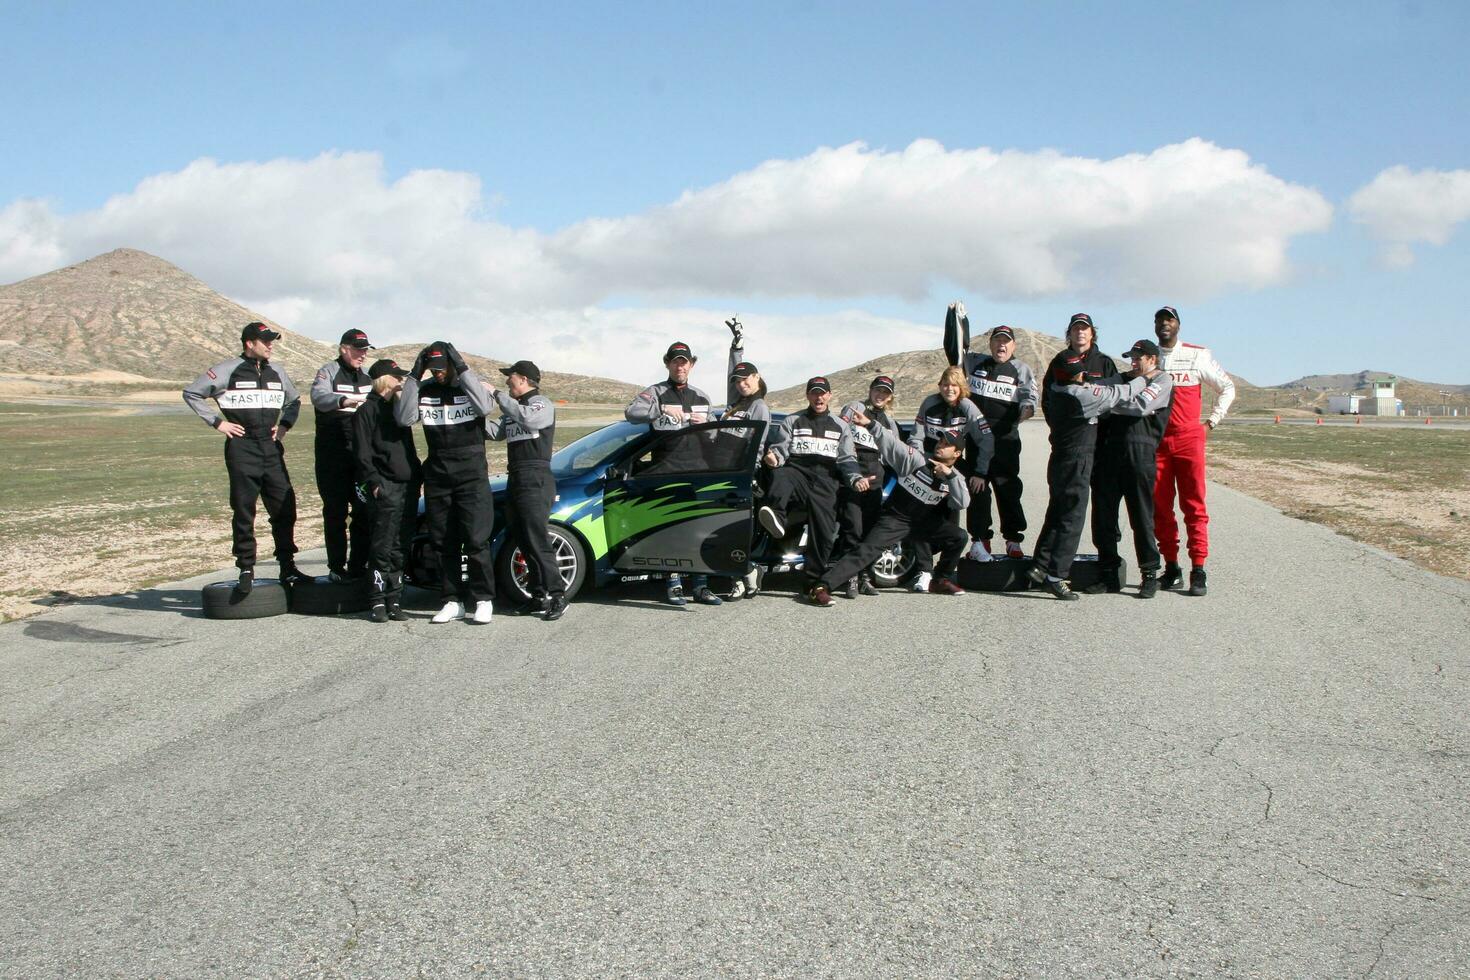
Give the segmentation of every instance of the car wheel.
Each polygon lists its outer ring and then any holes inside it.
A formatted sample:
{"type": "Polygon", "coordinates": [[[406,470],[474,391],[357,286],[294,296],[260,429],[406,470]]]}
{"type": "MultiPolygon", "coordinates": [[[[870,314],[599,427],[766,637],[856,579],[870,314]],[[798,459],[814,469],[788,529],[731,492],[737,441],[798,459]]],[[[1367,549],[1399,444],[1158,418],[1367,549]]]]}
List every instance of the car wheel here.
{"type": "MultiPolygon", "coordinates": [[[[547,526],[551,549],[561,573],[567,598],[574,598],[585,582],[588,570],[587,553],[580,541],[572,532],[556,524],[552,524],[547,526]]],[[[529,589],[529,571],[526,559],[520,548],[507,542],[501,549],[496,559],[496,575],[499,588],[513,600],[528,601],[531,597],[529,589]]]]}
{"type": "Polygon", "coordinates": [[[203,612],[206,618],[221,620],[238,620],[270,617],[284,614],[288,607],[287,595],[283,586],[276,580],[257,580],[249,594],[243,596],[235,591],[235,580],[212,583],[201,589],[201,599],[203,612]]]}
{"type": "Polygon", "coordinates": [[[911,574],[915,561],[913,554],[905,550],[902,544],[892,546],[881,553],[871,566],[871,571],[875,585],[881,588],[890,588],[897,587],[899,583],[911,574]]]}
{"type": "Polygon", "coordinates": [[[335,583],[326,577],[302,578],[292,585],[290,592],[290,608],[293,613],[305,615],[334,615],[365,612],[369,607],[370,599],[367,578],[335,583]]]}

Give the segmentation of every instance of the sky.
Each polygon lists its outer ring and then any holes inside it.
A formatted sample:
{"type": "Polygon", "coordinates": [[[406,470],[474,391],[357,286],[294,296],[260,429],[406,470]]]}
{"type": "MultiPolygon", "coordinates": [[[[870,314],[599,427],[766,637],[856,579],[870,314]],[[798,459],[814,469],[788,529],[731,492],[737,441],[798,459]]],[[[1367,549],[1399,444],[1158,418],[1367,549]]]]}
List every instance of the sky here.
{"type": "Polygon", "coordinates": [[[1458,325],[1470,250],[1470,87],[1460,77],[1470,18],[1466,3],[685,4],[257,4],[0,2],[0,110],[0,283],[20,280],[121,246],[149,250],[255,310],[320,340],[360,326],[380,345],[440,339],[507,361],[529,356],[543,368],[653,382],[668,342],[686,340],[703,356],[694,383],[719,391],[730,314],[745,322],[748,354],[776,388],[891,352],[938,346],[946,303],[964,300],[976,331],[1001,323],[1061,335],[1070,312],[1089,311],[1112,354],[1151,334],[1152,312],[1164,303],[1181,309],[1183,340],[1211,346],[1226,369],[1259,385],[1366,368],[1452,384],[1470,383],[1470,350],[1458,325]]]}

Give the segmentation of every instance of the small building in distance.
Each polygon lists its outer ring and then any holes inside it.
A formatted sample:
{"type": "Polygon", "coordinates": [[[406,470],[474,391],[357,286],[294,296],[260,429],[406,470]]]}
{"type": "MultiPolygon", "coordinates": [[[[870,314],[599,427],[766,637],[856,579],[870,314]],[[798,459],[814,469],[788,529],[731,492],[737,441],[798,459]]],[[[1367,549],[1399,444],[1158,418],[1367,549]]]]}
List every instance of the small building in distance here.
{"type": "Polygon", "coordinates": [[[1395,377],[1371,380],[1371,394],[1361,397],[1358,407],[1358,414],[1381,416],[1397,416],[1402,414],[1402,406],[1395,394],[1395,377]]]}
{"type": "Polygon", "coordinates": [[[1329,395],[1327,413],[1344,415],[1349,414],[1359,414],[1362,397],[1355,394],[1347,394],[1343,395],[1329,395]]]}

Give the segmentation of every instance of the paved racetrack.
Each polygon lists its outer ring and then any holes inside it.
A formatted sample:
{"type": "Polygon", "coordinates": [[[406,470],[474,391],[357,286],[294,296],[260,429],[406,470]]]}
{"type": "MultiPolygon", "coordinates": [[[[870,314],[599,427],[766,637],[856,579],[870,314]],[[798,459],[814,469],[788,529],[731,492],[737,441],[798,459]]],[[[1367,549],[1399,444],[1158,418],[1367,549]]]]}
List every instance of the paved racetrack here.
{"type": "MultiPolygon", "coordinates": [[[[665,608],[646,585],[574,606],[562,623],[504,618],[484,628],[283,617],[240,625],[200,619],[196,581],[60,609],[1,628],[0,971],[9,976],[525,975],[1252,976],[1463,976],[1470,970],[1469,589],[1212,485],[1215,549],[1209,598],[1100,596],[1067,605],[1035,594],[944,598],[894,593],[818,611],[781,592],[714,610],[665,608]]],[[[1044,508],[1044,438],[1032,424],[1025,462],[1034,524],[1044,508]]]]}

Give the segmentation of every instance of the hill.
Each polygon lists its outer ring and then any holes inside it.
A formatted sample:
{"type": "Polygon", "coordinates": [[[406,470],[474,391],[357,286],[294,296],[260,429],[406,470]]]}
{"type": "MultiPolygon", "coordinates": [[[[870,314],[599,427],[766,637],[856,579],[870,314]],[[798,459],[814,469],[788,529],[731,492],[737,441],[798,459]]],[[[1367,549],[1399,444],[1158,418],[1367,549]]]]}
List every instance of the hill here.
{"type": "Polygon", "coordinates": [[[222,296],[188,273],[153,255],[132,249],[117,249],[75,265],[0,287],[0,355],[8,372],[34,375],[75,376],[99,371],[123,373],[138,383],[146,379],[181,384],[193,379],[205,367],[239,350],[240,329],[251,320],[263,320],[282,332],[275,355],[297,383],[307,382],[318,367],[333,356],[335,348],[290,331],[222,296]]]}
{"type": "MultiPolygon", "coordinates": [[[[627,404],[643,389],[639,386],[606,378],[548,371],[543,369],[541,388],[547,397],[555,400],[584,403],[627,404]]],[[[498,369],[508,366],[508,362],[462,352],[467,363],[486,380],[490,380],[498,387],[504,387],[504,378],[498,369]]],[[[399,344],[376,350],[372,356],[391,358],[405,368],[410,368],[424,344],[399,344]]]]}
{"type": "MultiPolygon", "coordinates": [[[[887,374],[895,379],[901,412],[916,409],[923,398],[934,391],[938,378],[947,364],[942,348],[888,354],[827,375],[833,385],[834,403],[839,405],[865,396],[872,378],[879,374],[887,374]]],[[[1016,358],[1031,367],[1039,376],[1053,356],[1066,345],[1061,338],[1016,327],[1016,358]]],[[[772,392],[767,398],[776,410],[794,410],[806,406],[804,383],[772,392]]],[[[972,338],[971,351],[989,352],[987,333],[972,338]]]]}

